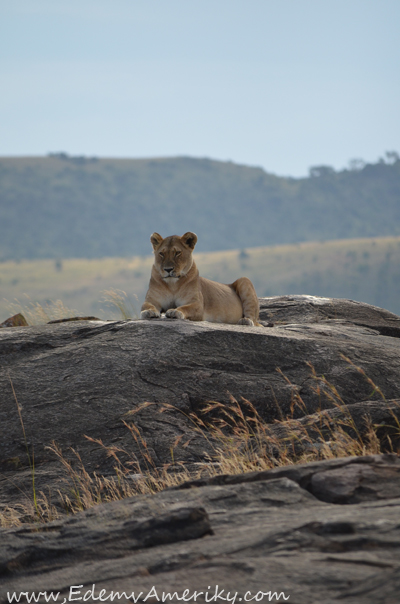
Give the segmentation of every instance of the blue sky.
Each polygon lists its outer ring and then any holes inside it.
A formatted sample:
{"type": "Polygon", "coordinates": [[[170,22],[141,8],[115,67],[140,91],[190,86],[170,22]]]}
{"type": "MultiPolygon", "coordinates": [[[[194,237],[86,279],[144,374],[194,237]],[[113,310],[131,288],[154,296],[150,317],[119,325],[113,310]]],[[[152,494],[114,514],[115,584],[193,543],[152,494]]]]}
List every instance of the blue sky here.
{"type": "Polygon", "coordinates": [[[342,169],[353,157],[375,162],[387,150],[400,150],[400,0],[0,0],[0,155],[43,155],[54,152],[104,157],[141,157],[186,155],[226,160],[262,167],[280,175],[304,176],[312,165],[326,164],[342,169]]]}

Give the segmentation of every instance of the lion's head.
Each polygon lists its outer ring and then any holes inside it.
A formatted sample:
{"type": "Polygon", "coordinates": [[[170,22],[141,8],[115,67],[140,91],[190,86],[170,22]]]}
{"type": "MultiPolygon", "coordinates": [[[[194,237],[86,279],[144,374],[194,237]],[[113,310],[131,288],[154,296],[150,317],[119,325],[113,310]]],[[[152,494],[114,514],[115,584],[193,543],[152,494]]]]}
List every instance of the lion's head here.
{"type": "Polygon", "coordinates": [[[154,264],[162,279],[168,281],[169,279],[174,280],[178,279],[186,275],[189,271],[193,264],[192,253],[197,241],[197,235],[191,232],[187,232],[181,237],[174,235],[164,239],[157,233],[152,234],[150,240],[153,247],[155,258],[154,264]]]}

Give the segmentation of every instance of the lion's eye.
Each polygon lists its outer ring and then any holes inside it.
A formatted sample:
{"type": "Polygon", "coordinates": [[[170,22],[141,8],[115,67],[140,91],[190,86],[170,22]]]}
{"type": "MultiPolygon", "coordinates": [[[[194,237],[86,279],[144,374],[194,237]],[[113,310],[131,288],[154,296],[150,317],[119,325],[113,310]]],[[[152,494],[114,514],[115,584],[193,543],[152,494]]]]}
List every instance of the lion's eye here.
{"type": "Polygon", "coordinates": [[[177,257],[181,255],[181,251],[176,251],[175,253],[175,257],[177,257]]]}
{"type": "Polygon", "coordinates": [[[162,258],[164,258],[164,253],[163,252],[159,252],[159,256],[162,258]]]}

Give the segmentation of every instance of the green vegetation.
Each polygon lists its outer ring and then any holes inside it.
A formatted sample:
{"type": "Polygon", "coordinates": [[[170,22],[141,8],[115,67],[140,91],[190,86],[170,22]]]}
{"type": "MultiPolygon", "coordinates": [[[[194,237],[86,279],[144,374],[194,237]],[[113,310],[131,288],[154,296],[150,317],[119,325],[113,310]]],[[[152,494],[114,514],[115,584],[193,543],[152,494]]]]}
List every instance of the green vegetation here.
{"type": "Polygon", "coordinates": [[[326,166],[312,167],[309,177],[300,179],[277,177],[261,169],[205,159],[179,158],[138,160],[106,159],[72,157],[62,154],[33,158],[0,158],[0,260],[52,258],[58,262],[58,272],[64,273],[64,258],[86,258],[119,257],[146,254],[150,251],[149,235],[156,230],[163,235],[180,234],[193,229],[199,236],[198,251],[211,251],[300,242],[362,237],[400,236],[400,159],[396,153],[390,153],[376,164],[352,163],[349,169],[337,172],[326,166]]]}
{"type": "MultiPolygon", "coordinates": [[[[251,277],[259,296],[290,294],[305,294],[355,299],[385,308],[400,315],[400,237],[343,240],[246,249],[194,254],[201,275],[222,282],[232,282],[241,275],[251,277]]],[[[119,307],[126,307],[133,318],[136,316],[147,290],[153,258],[149,256],[132,258],[74,259],[64,260],[60,269],[54,260],[11,261],[0,263],[0,322],[11,315],[22,311],[31,324],[38,303],[44,308],[47,318],[59,318],[74,315],[94,315],[100,318],[120,318],[121,314],[115,310],[119,307]],[[68,308],[77,309],[67,313],[68,308]]],[[[46,316],[38,319],[45,323],[46,316]]]]}

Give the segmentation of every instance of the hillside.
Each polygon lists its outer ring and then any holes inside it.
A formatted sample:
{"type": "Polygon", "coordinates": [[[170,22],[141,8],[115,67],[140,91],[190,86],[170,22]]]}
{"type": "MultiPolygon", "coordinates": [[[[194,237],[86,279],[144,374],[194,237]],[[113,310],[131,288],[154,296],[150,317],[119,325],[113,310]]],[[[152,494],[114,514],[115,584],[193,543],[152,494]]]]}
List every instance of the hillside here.
{"type": "MultiPolygon", "coordinates": [[[[196,262],[203,276],[223,282],[232,282],[239,276],[249,276],[253,281],[259,296],[266,296],[290,294],[306,294],[358,300],[382,307],[400,315],[400,237],[344,240],[254,248],[206,253],[195,253],[196,262]]],[[[74,309],[81,315],[95,315],[104,318],[118,317],[119,313],[104,299],[111,297],[103,292],[112,289],[123,290],[128,296],[128,311],[132,317],[138,311],[147,289],[153,256],[141,257],[92,259],[71,259],[56,262],[52,260],[11,261],[0,263],[0,322],[19,310],[22,303],[26,315],[30,301],[45,304],[51,300],[62,300],[66,307],[74,309]],[[16,297],[21,304],[11,303],[16,297]]]]}
{"type": "Polygon", "coordinates": [[[139,160],[83,158],[58,154],[47,157],[25,158],[0,158],[0,260],[50,258],[55,259],[116,257],[149,254],[149,234],[155,230],[165,235],[193,230],[199,235],[199,252],[347,238],[400,235],[400,161],[397,154],[387,154],[387,160],[374,164],[360,165],[338,172],[324,166],[311,169],[309,178],[298,179],[277,177],[261,169],[205,159],[180,158],[139,160]]]}

